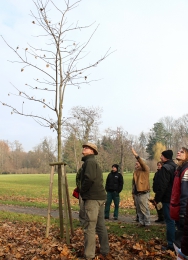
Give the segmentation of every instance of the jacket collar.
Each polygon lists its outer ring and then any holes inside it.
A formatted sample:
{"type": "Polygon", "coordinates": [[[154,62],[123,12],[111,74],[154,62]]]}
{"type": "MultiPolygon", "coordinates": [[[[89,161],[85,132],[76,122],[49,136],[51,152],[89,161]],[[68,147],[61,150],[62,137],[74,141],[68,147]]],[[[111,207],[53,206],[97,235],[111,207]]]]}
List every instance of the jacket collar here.
{"type": "Polygon", "coordinates": [[[82,161],[86,162],[85,161],[90,158],[95,158],[95,155],[93,154],[89,154],[91,155],[87,155],[82,157],[82,161]]]}

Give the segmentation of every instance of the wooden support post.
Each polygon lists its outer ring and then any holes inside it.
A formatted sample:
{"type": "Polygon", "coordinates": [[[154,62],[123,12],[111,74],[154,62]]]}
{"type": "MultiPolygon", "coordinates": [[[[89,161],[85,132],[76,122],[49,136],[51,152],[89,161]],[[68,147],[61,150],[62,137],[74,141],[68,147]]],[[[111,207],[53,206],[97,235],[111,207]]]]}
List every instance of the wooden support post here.
{"type": "Polygon", "coordinates": [[[54,167],[53,165],[51,169],[50,180],[49,194],[48,205],[47,220],[46,236],[47,238],[49,235],[50,224],[51,212],[52,196],[53,183],[54,171],[54,167]]]}
{"type": "Polygon", "coordinates": [[[71,235],[74,236],[73,223],[72,218],[72,214],[70,202],[69,192],[67,178],[66,174],[66,170],[64,167],[65,173],[65,182],[66,186],[65,184],[66,188],[67,199],[68,207],[69,215],[69,219],[71,231],[71,235]]]}
{"type": "Polygon", "coordinates": [[[64,165],[61,166],[62,178],[62,182],[63,194],[64,210],[65,220],[66,236],[66,240],[67,244],[70,244],[69,228],[68,214],[67,201],[66,187],[65,176],[64,165]]]}
{"type": "Polygon", "coordinates": [[[58,179],[60,179],[57,184],[61,183],[58,187],[59,203],[59,211],[60,231],[60,236],[64,238],[64,224],[65,224],[66,232],[66,240],[67,244],[70,244],[70,239],[69,228],[71,225],[71,232],[72,236],[73,234],[72,213],[70,205],[70,203],[67,178],[66,175],[65,166],[66,164],[62,162],[53,162],[55,163],[50,163],[51,168],[50,181],[49,194],[48,205],[47,226],[46,233],[46,237],[50,236],[49,235],[50,223],[51,212],[52,196],[53,181],[54,173],[54,169],[55,165],[58,165],[58,179]],[[63,203],[65,205],[64,206],[65,223],[63,223],[63,203]]]}

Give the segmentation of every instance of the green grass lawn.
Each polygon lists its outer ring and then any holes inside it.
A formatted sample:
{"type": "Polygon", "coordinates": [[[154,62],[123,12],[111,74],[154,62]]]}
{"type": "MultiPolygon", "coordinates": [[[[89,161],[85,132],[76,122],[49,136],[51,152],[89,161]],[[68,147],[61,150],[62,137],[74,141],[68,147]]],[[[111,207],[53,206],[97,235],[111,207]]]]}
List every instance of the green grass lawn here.
{"type": "MultiPolygon", "coordinates": [[[[48,203],[49,192],[50,174],[17,174],[15,175],[0,175],[0,204],[28,206],[43,207],[47,207],[48,203]]],[[[133,205],[131,208],[132,198],[132,173],[124,173],[124,187],[121,193],[120,213],[127,214],[134,214],[135,211],[133,205]]],[[[71,205],[73,209],[78,209],[78,205],[77,200],[72,197],[72,192],[75,187],[75,180],[76,174],[67,174],[67,177],[69,189],[69,193],[71,201],[71,205]]],[[[57,187],[58,177],[55,173],[53,183],[53,193],[52,208],[58,208],[58,189],[57,187]]],[[[153,174],[150,174],[150,181],[152,187],[153,174]]],[[[106,179],[108,173],[104,173],[104,184],[106,179]]],[[[151,197],[153,197],[153,193],[151,191],[151,197]]]]}

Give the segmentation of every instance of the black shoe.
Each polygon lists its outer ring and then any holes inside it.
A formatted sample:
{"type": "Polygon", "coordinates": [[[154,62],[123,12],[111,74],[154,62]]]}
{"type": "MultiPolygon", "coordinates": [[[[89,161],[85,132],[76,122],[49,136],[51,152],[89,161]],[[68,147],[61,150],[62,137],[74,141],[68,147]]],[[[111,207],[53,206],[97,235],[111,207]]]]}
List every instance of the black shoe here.
{"type": "Polygon", "coordinates": [[[109,219],[109,217],[105,217],[105,219],[109,219]]]}
{"type": "Polygon", "coordinates": [[[164,219],[159,219],[155,220],[156,223],[163,222],[164,222],[164,219]]]}
{"type": "Polygon", "coordinates": [[[114,217],[114,220],[118,220],[118,218],[116,217],[114,217]]]}
{"type": "Polygon", "coordinates": [[[174,247],[170,247],[168,246],[166,247],[162,246],[161,249],[163,251],[172,250],[170,251],[175,251],[174,247]]]}

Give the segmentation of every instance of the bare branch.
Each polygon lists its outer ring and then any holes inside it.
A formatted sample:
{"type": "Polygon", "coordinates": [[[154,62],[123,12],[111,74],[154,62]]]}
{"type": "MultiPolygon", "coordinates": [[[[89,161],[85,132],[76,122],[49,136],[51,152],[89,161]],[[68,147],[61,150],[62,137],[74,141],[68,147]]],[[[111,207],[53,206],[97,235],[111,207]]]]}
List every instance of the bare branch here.
{"type": "Polygon", "coordinates": [[[2,34],[1,36],[3,40],[6,44],[12,51],[16,53],[16,54],[20,59],[22,62],[28,64],[25,66],[30,66],[40,71],[48,76],[54,81],[56,80],[48,73],[39,67],[37,67],[37,66],[30,63],[23,59],[14,48],[9,45],[3,37],[2,34]]]}

